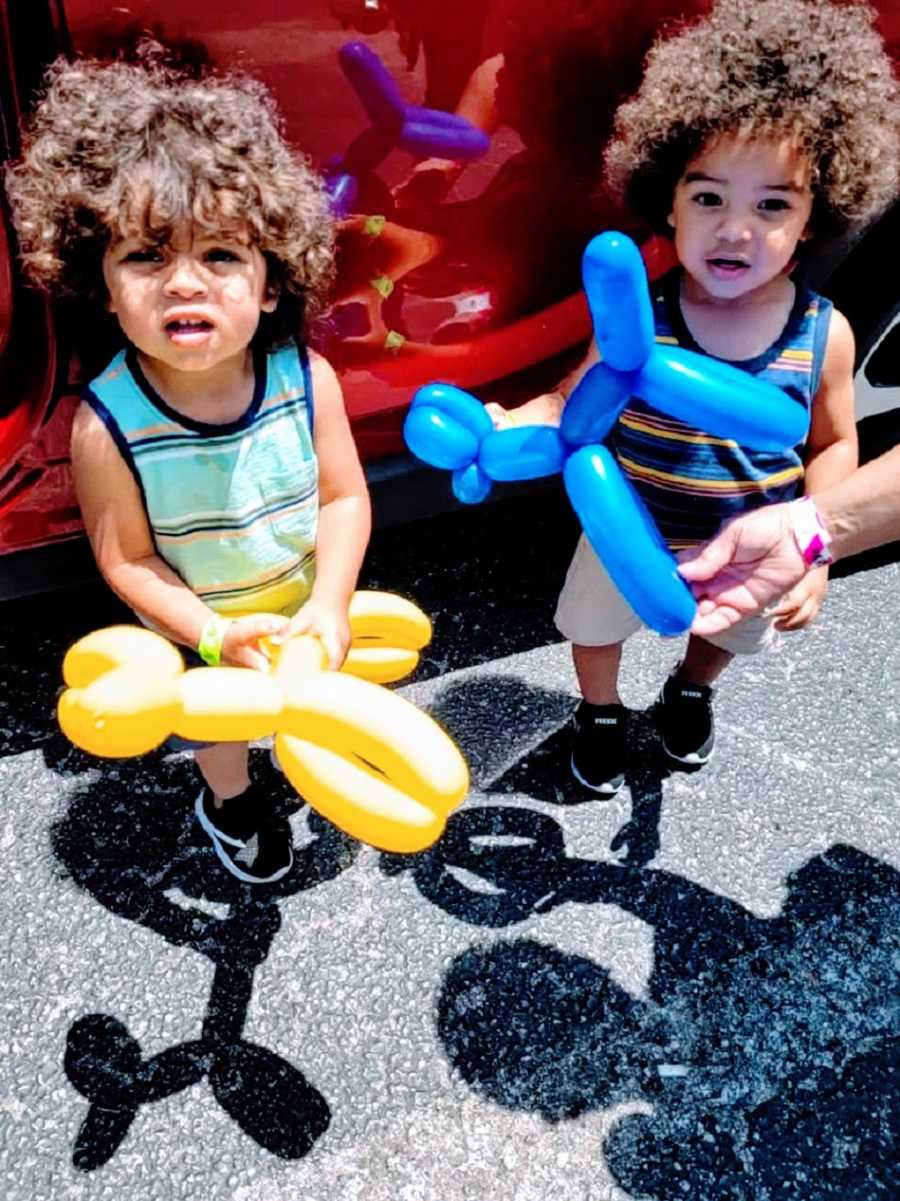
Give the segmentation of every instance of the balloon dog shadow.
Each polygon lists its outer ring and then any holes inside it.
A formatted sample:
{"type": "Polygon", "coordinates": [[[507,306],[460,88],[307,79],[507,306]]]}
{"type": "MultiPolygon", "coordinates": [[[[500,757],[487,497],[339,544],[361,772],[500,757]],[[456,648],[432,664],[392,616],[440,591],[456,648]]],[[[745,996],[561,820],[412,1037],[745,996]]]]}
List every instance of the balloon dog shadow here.
{"type": "Polygon", "coordinates": [[[155,755],[124,764],[78,795],[52,830],[53,852],[75,882],[112,913],[149,928],[174,945],[190,947],[214,962],[215,972],[201,1036],[145,1059],[137,1041],[114,1015],[90,1013],[73,1023],[68,1035],[63,1067],[71,1083],[91,1103],[76,1139],[72,1163],[85,1173],[101,1166],[114,1156],[142,1105],[170,1096],[206,1078],[218,1102],[247,1135],[276,1156],[295,1159],[306,1155],[329,1125],[330,1111],[326,1098],[289,1061],[242,1038],[256,968],[266,957],[281,923],[279,901],[335,878],[352,863],[358,846],[311,811],[307,816],[309,840],[295,849],[292,871],[275,885],[247,887],[223,871],[196,825],[188,799],[197,789],[191,766],[155,755]],[[228,905],[227,917],[219,918],[194,905],[177,903],[170,897],[174,889],[184,898],[228,905]]]}
{"type": "Polygon", "coordinates": [[[626,992],[601,965],[526,937],[473,947],[458,956],[446,974],[438,1001],[437,1030],[451,1064],[477,1093],[498,1104],[556,1121],[622,1102],[654,1102],[653,1114],[627,1116],[610,1133],[603,1150],[615,1178],[629,1192],[659,1201],[691,1196],[707,1201],[816,1201],[889,1197],[898,1102],[889,1081],[898,1061],[898,1040],[892,1036],[892,962],[900,951],[900,875],[888,865],[848,846],[836,845],[792,873],[782,913],[762,920],[737,903],[670,872],[568,857],[558,822],[536,811],[497,806],[466,810],[452,817],[442,841],[408,866],[422,895],[447,913],[475,925],[502,928],[568,902],[615,904],[654,928],[654,965],[645,1000],[626,992]],[[488,887],[475,891],[473,877],[488,887]]]}

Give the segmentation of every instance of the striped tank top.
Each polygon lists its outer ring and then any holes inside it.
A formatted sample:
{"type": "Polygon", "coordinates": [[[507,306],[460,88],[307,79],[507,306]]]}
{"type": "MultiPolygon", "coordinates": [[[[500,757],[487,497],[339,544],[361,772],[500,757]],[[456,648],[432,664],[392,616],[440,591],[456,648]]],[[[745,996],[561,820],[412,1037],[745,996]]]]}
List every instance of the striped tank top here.
{"type": "MultiPolygon", "coordinates": [[[[649,407],[638,398],[631,398],[609,440],[621,466],[652,514],[661,533],[674,551],[695,545],[711,538],[726,519],[765,504],[789,499],[802,491],[803,470],[802,445],[779,453],[749,450],[730,440],[714,437],[649,407]]],[[[808,411],[819,386],[832,305],[798,281],[794,305],[780,337],[760,356],[732,364],[761,379],[776,385],[808,411]]],[[[678,302],[681,271],[673,271],[656,284],[653,302],[657,342],[703,352],[687,329],[678,302]]]]}
{"type": "Polygon", "coordinates": [[[251,403],[239,420],[221,425],[193,421],[168,406],[145,378],[133,349],[120,352],[86,391],[85,399],[103,421],[138,483],[157,553],[208,606],[225,615],[255,610],[290,615],[308,598],[314,578],[318,504],[318,468],[313,439],[313,402],[307,354],[302,347],[291,346],[254,354],[255,387],[251,403]]]}

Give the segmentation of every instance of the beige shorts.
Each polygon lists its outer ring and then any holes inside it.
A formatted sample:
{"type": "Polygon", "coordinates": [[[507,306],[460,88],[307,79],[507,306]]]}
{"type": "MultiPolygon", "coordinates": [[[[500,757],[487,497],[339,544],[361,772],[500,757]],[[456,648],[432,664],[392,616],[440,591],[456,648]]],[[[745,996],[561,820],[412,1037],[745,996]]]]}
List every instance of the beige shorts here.
{"type": "MultiPolygon", "coordinates": [[[[569,641],[582,646],[603,646],[623,642],[644,624],[627,603],[615,586],[583,534],[570,564],[565,583],[559,598],[555,615],[555,625],[569,641]]],[[[777,638],[774,624],[773,607],[759,615],[747,618],[720,634],[706,637],[706,641],[732,654],[752,654],[768,649],[777,638]]]]}

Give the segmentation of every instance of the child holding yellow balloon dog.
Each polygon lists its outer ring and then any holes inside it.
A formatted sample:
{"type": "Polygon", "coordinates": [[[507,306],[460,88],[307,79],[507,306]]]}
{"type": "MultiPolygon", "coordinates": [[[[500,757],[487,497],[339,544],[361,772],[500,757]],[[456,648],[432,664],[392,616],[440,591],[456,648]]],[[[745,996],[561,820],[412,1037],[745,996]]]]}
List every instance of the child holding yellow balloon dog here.
{"type": "MultiPolygon", "coordinates": [[[[322,182],[282,137],[271,99],[256,81],[233,75],[188,76],[165,64],[160,48],[147,44],[136,62],[59,61],[51,67],[20,162],[8,172],[7,183],[25,268],[40,286],[105,306],[117,319],[125,345],[87,390],[74,422],[71,451],[76,491],[97,563],[107,582],[147,625],[197,653],[207,663],[267,669],[259,640],[308,632],[320,638],[332,669],[340,667],[349,646],[348,607],[371,529],[367,488],[333,369],[300,339],[322,301],[333,265],[332,222],[322,182]]],[[[195,810],[222,863],[243,882],[266,883],[284,876],[292,862],[287,826],[274,820],[265,793],[249,777],[247,743],[223,743],[194,750],[204,782],[195,810]]]]}

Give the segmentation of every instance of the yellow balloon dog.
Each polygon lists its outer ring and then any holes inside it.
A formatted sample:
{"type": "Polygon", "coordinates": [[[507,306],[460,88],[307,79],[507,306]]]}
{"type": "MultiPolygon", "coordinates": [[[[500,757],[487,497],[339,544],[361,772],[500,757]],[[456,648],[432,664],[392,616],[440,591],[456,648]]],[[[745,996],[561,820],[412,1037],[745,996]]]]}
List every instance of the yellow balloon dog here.
{"type": "Polygon", "coordinates": [[[301,636],[270,650],[272,665],[269,675],[245,668],[205,667],[185,671],[181,654],[164,637],[137,626],[106,627],[86,636],[69,649],[62,668],[67,689],[59,698],[58,719],[65,736],[82,749],[102,757],[131,757],[151,751],[173,734],[200,741],[246,741],[275,734],[277,756],[288,779],[314,809],[353,836],[383,850],[408,853],[425,849],[441,835],[448,816],[462,800],[469,786],[467,764],[453,742],[430,717],[402,698],[378,685],[404,677],[417,665],[420,650],[431,640],[430,620],[412,603],[389,593],[371,591],[354,593],[349,610],[352,646],[341,673],[325,671],[326,655],[317,637],[301,636]]]}

